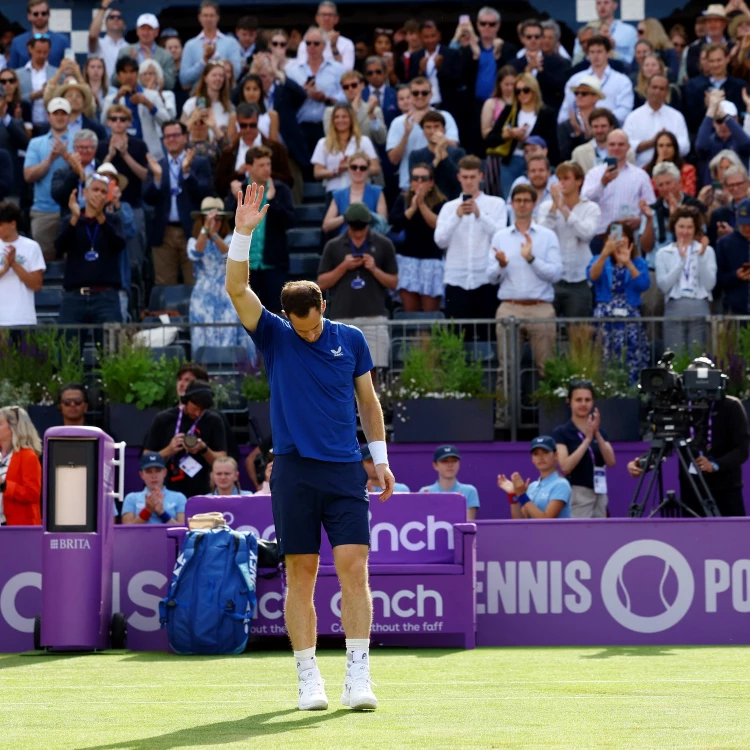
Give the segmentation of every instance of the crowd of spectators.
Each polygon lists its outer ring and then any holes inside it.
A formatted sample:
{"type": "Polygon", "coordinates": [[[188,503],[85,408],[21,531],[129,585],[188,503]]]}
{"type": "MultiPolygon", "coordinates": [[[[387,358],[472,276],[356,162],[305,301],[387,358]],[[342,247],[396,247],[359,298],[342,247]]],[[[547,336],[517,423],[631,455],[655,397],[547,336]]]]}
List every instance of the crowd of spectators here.
{"type": "Polygon", "coordinates": [[[596,0],[596,19],[578,28],[573,49],[564,48],[556,21],[525,18],[514,30],[503,27],[500,11],[484,6],[472,20],[462,16],[450,40],[433,20],[407,21],[399,30],[376,29],[371,40],[343,37],[335,3],[323,0],[305,33],[263,27],[250,15],[224,30],[215,0],[201,1],[194,36],[186,41],[148,12],[135,20],[135,42],[127,42],[124,11],[104,0],[89,29],[89,57],[82,66],[70,53],[67,36],[50,31],[47,0],[28,0],[29,31],[10,40],[0,62],[0,199],[0,326],[34,324],[34,297],[50,261],[65,260],[60,323],[87,325],[136,319],[144,307],[132,290],[181,283],[192,286],[190,317],[195,345],[249,345],[240,327],[209,325],[236,322],[222,283],[237,192],[251,181],[264,183],[269,211],[250,248],[252,282],[268,309],[279,311],[279,291],[290,275],[289,231],[309,181],[325,187],[318,281],[329,297],[328,316],[363,326],[377,367],[389,364],[388,316],[393,308],[497,322],[499,382],[503,381],[503,319],[520,317],[538,368],[553,351],[558,317],[608,318],[598,329],[606,356],[623,361],[633,381],[649,357],[660,328],[643,326],[637,317],[667,315],[662,343],[675,348],[706,344],[706,326],[697,320],[709,312],[750,313],[748,162],[750,158],[750,8],[741,0],[709,5],[695,17],[693,28],[665,27],[654,17],[624,24],[614,0],[596,0]]]}

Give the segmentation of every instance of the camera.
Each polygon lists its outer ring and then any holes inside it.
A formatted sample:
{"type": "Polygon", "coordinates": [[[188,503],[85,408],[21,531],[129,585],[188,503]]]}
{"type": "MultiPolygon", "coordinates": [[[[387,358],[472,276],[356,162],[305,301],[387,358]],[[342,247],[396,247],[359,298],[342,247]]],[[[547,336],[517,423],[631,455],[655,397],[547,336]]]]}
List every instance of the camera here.
{"type": "Polygon", "coordinates": [[[186,448],[191,449],[195,447],[198,443],[199,438],[195,434],[189,433],[184,436],[183,442],[186,448]]]}
{"type": "Polygon", "coordinates": [[[673,437],[688,440],[695,431],[695,427],[703,421],[703,414],[707,413],[710,402],[722,399],[726,391],[727,376],[707,358],[696,358],[683,373],[677,373],[672,365],[676,355],[668,349],[655,367],[645,368],[641,371],[638,386],[641,393],[648,394],[651,398],[651,411],[647,414],[654,438],[668,438],[673,437]]]}

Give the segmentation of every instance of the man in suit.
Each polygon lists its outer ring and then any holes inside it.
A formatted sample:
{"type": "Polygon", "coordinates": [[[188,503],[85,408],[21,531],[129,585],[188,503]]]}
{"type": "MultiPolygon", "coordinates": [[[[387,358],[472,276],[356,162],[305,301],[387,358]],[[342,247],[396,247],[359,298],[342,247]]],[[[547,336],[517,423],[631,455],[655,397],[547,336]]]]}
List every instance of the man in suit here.
{"type": "Polygon", "coordinates": [[[368,101],[371,95],[376,96],[385,120],[386,127],[390,126],[391,122],[401,113],[397,105],[397,96],[396,89],[386,83],[386,67],[385,62],[381,57],[371,56],[366,59],[364,73],[367,83],[362,94],[363,101],[368,101]]]}
{"type": "Polygon", "coordinates": [[[30,59],[28,44],[36,35],[46,35],[50,43],[49,63],[54,66],[59,66],[63,58],[65,49],[70,47],[70,41],[67,35],[49,31],[50,6],[47,0],[29,0],[27,7],[27,17],[31,27],[30,31],[20,34],[13,39],[8,66],[12,68],[19,68],[25,65],[30,59]]]}
{"type": "Polygon", "coordinates": [[[743,112],[745,108],[741,90],[748,84],[741,79],[728,75],[728,69],[729,59],[724,44],[712,43],[706,47],[706,63],[710,76],[698,75],[687,82],[683,88],[683,101],[684,113],[690,133],[694,135],[697,131],[706,114],[708,106],[708,92],[718,89],[724,91],[725,99],[733,103],[739,112],[743,112]]]}
{"type": "Polygon", "coordinates": [[[264,197],[269,206],[265,221],[264,235],[254,234],[250,250],[250,269],[253,281],[253,289],[265,307],[271,311],[280,314],[281,310],[280,299],[281,289],[286,281],[289,262],[286,230],[294,226],[294,207],[291,190],[283,183],[272,179],[272,151],[264,146],[253,146],[246,153],[246,178],[241,181],[232,181],[229,193],[225,201],[225,210],[232,211],[236,209],[236,199],[238,192],[244,191],[248,184],[264,185],[266,191],[264,197]],[[256,242],[263,244],[256,247],[256,242]]]}
{"type": "Polygon", "coordinates": [[[700,62],[701,49],[706,45],[712,45],[716,44],[724,46],[728,54],[734,43],[725,36],[728,22],[726,9],[720,4],[710,4],[702,14],[704,21],[705,36],[699,38],[689,45],[686,51],[686,66],[688,79],[692,79],[701,75],[700,62]]]}
{"type": "Polygon", "coordinates": [[[218,26],[220,18],[218,4],[213,0],[201,0],[198,20],[202,29],[201,33],[187,41],[183,50],[179,78],[182,85],[186,87],[194,86],[198,81],[205,66],[209,61],[220,60],[228,60],[234,68],[235,80],[239,77],[242,66],[242,56],[239,42],[234,37],[226,35],[219,31],[218,26]]]}
{"type": "Polygon", "coordinates": [[[24,151],[28,141],[23,122],[20,118],[12,117],[8,111],[5,87],[0,83],[0,149],[5,151],[11,156],[13,180],[13,193],[20,195],[22,187],[22,163],[18,155],[18,151],[24,151]]]}
{"type": "MultiPolygon", "coordinates": [[[[146,59],[153,58],[162,68],[164,75],[164,89],[173,91],[176,79],[174,64],[174,59],[170,53],[155,43],[159,32],[159,23],[155,15],[151,13],[144,13],[139,16],[136,23],[136,33],[139,43],[135,45],[129,45],[121,48],[118,54],[118,58],[125,56],[135,58],[139,65],[146,59]]],[[[112,85],[117,86],[117,80],[113,74],[112,79],[112,85]]]]}
{"type": "Polygon", "coordinates": [[[291,172],[286,148],[281,144],[270,140],[261,135],[258,128],[259,109],[255,104],[243,103],[236,108],[237,124],[240,129],[240,138],[236,144],[226,147],[219,155],[215,170],[215,180],[216,190],[219,195],[224,195],[229,191],[232,180],[236,179],[243,180],[245,175],[245,157],[249,149],[254,146],[267,146],[272,152],[273,179],[284,183],[291,187],[294,183],[291,172]]]}
{"type": "Polygon", "coordinates": [[[458,93],[463,84],[462,77],[461,59],[457,52],[442,44],[440,31],[434,21],[428,20],[420,23],[420,35],[424,47],[409,58],[409,81],[422,75],[431,82],[432,89],[431,106],[440,109],[446,109],[455,115],[458,93]]]}
{"type": "Polygon", "coordinates": [[[30,58],[24,66],[15,70],[22,100],[30,102],[32,109],[32,123],[35,129],[35,135],[47,132],[48,126],[44,97],[46,83],[57,73],[57,68],[49,64],[50,42],[49,37],[36,38],[32,37],[28,43],[30,58]]]}
{"type": "Polygon", "coordinates": [[[541,48],[541,43],[543,32],[540,22],[534,19],[530,19],[521,24],[520,35],[524,48],[525,54],[509,62],[519,72],[528,72],[535,76],[540,87],[544,103],[555,110],[559,109],[564,95],[565,85],[569,73],[570,63],[558,55],[546,55],[541,48]]]}
{"type": "Polygon", "coordinates": [[[190,212],[199,210],[202,200],[212,194],[211,173],[210,163],[206,157],[196,156],[194,149],[187,149],[188,133],[186,124],[172,119],[163,125],[163,135],[167,156],[157,161],[152,155],[148,156],[149,175],[144,190],[144,200],[155,208],[151,240],[156,285],[177,285],[180,268],[185,284],[194,284],[192,264],[187,255],[187,239],[191,236],[193,223],[190,212]]]}
{"type": "Polygon", "coordinates": [[[86,179],[95,172],[99,165],[96,155],[99,140],[96,133],[87,129],[81,129],[73,137],[73,152],[67,152],[63,155],[66,165],[56,170],[52,176],[51,191],[52,198],[60,207],[63,213],[67,213],[71,194],[74,190],[78,191],[79,206],[83,207],[85,203],[83,192],[86,179]]]}

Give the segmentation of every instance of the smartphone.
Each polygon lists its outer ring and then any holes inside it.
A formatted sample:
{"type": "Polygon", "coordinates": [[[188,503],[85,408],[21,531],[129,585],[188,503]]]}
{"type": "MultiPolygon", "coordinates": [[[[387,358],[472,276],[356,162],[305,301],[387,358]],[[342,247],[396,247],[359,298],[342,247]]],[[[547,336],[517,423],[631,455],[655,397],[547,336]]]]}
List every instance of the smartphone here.
{"type": "Polygon", "coordinates": [[[712,182],[712,190],[716,191],[717,190],[721,190],[722,188],[722,182],[720,181],[716,181],[716,180],[712,182]]]}
{"type": "Polygon", "coordinates": [[[76,58],[75,51],[71,48],[65,48],[64,53],[64,59],[73,60],[74,62],[76,58]]]}
{"type": "Polygon", "coordinates": [[[472,196],[469,194],[462,194],[462,201],[467,201],[472,199],[472,196]]]}
{"type": "Polygon", "coordinates": [[[312,75],[308,77],[306,81],[306,84],[309,84],[315,82],[315,77],[316,76],[312,75]]]}
{"type": "Polygon", "coordinates": [[[463,14],[459,16],[459,24],[466,24],[470,23],[470,16],[467,14],[463,14]]]}
{"type": "Polygon", "coordinates": [[[605,165],[606,163],[608,167],[608,171],[612,169],[617,167],[617,159],[613,157],[607,157],[605,160],[605,165]]]}
{"type": "Polygon", "coordinates": [[[206,109],[207,103],[207,101],[205,97],[198,97],[196,100],[196,108],[199,109],[206,109]]]}
{"type": "Polygon", "coordinates": [[[108,191],[108,195],[107,202],[113,202],[115,198],[115,190],[117,189],[118,185],[116,178],[110,180],[108,191]]]}
{"type": "Polygon", "coordinates": [[[618,241],[622,239],[623,235],[623,226],[620,224],[614,224],[610,229],[609,235],[613,240],[618,241]]]}

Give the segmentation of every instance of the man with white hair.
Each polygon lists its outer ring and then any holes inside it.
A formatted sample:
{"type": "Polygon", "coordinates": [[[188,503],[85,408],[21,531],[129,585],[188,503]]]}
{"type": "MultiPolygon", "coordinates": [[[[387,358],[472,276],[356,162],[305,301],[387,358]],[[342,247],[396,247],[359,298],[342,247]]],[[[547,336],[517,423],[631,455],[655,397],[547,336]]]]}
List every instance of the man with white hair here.
{"type": "Polygon", "coordinates": [[[560,56],[564,59],[570,61],[571,59],[570,55],[561,43],[561,30],[559,24],[552,19],[548,19],[541,22],[542,30],[543,34],[542,39],[542,51],[550,55],[555,54],[560,56]]]}
{"type": "Polygon", "coordinates": [[[73,189],[77,191],[79,206],[83,207],[85,202],[83,195],[83,190],[86,179],[95,172],[99,164],[95,158],[98,145],[98,137],[93,131],[86,129],[81,129],[73,137],[73,152],[67,152],[63,155],[66,165],[56,170],[53,175],[51,185],[51,196],[64,212],[67,212],[71,193],[73,189]]]}
{"type": "Polygon", "coordinates": [[[235,78],[239,77],[242,65],[242,55],[240,45],[236,38],[222,33],[218,28],[220,18],[218,3],[214,0],[202,0],[199,10],[198,19],[202,29],[201,33],[187,41],[183,50],[179,75],[180,83],[186,88],[194,86],[198,81],[205,66],[209,61],[222,60],[228,60],[234,68],[235,78]]]}
{"type": "Polygon", "coordinates": [[[635,150],[637,166],[643,167],[652,160],[658,134],[663,131],[671,132],[676,138],[681,156],[685,158],[690,150],[690,141],[686,121],[681,112],[666,104],[666,99],[669,93],[669,82],[666,75],[656,74],[651,77],[648,82],[646,102],[628,115],[623,125],[623,129],[628,135],[631,146],[635,150]]]}
{"type": "MultiPolygon", "coordinates": [[[[325,47],[323,51],[323,59],[341,64],[345,71],[353,70],[355,61],[355,51],[353,41],[341,35],[335,28],[339,21],[339,17],[336,4],[330,0],[325,0],[319,4],[315,18],[315,23],[325,34],[325,47]]],[[[299,44],[297,55],[297,62],[303,65],[308,61],[308,44],[306,39],[299,44]]]]}
{"type": "Polygon", "coordinates": [[[594,75],[600,80],[602,92],[605,98],[600,101],[599,106],[609,109],[621,124],[633,108],[634,100],[633,86],[628,76],[613,70],[609,64],[609,54],[612,48],[612,44],[608,38],[603,36],[594,36],[588,44],[588,56],[590,65],[587,69],[573,75],[567,82],[563,103],[559,111],[557,121],[561,123],[568,121],[576,108],[575,91],[583,79],[594,75]]]}
{"type": "Polygon", "coordinates": [[[602,249],[603,242],[611,223],[620,223],[634,231],[638,229],[641,223],[641,201],[651,204],[656,200],[649,175],[642,169],[629,163],[627,159],[630,146],[627,134],[622,129],[615,129],[609,133],[607,140],[608,159],[605,163],[591,169],[586,175],[581,193],[581,198],[597,202],[601,210],[601,216],[592,245],[592,252],[597,253],[602,249]]]}

